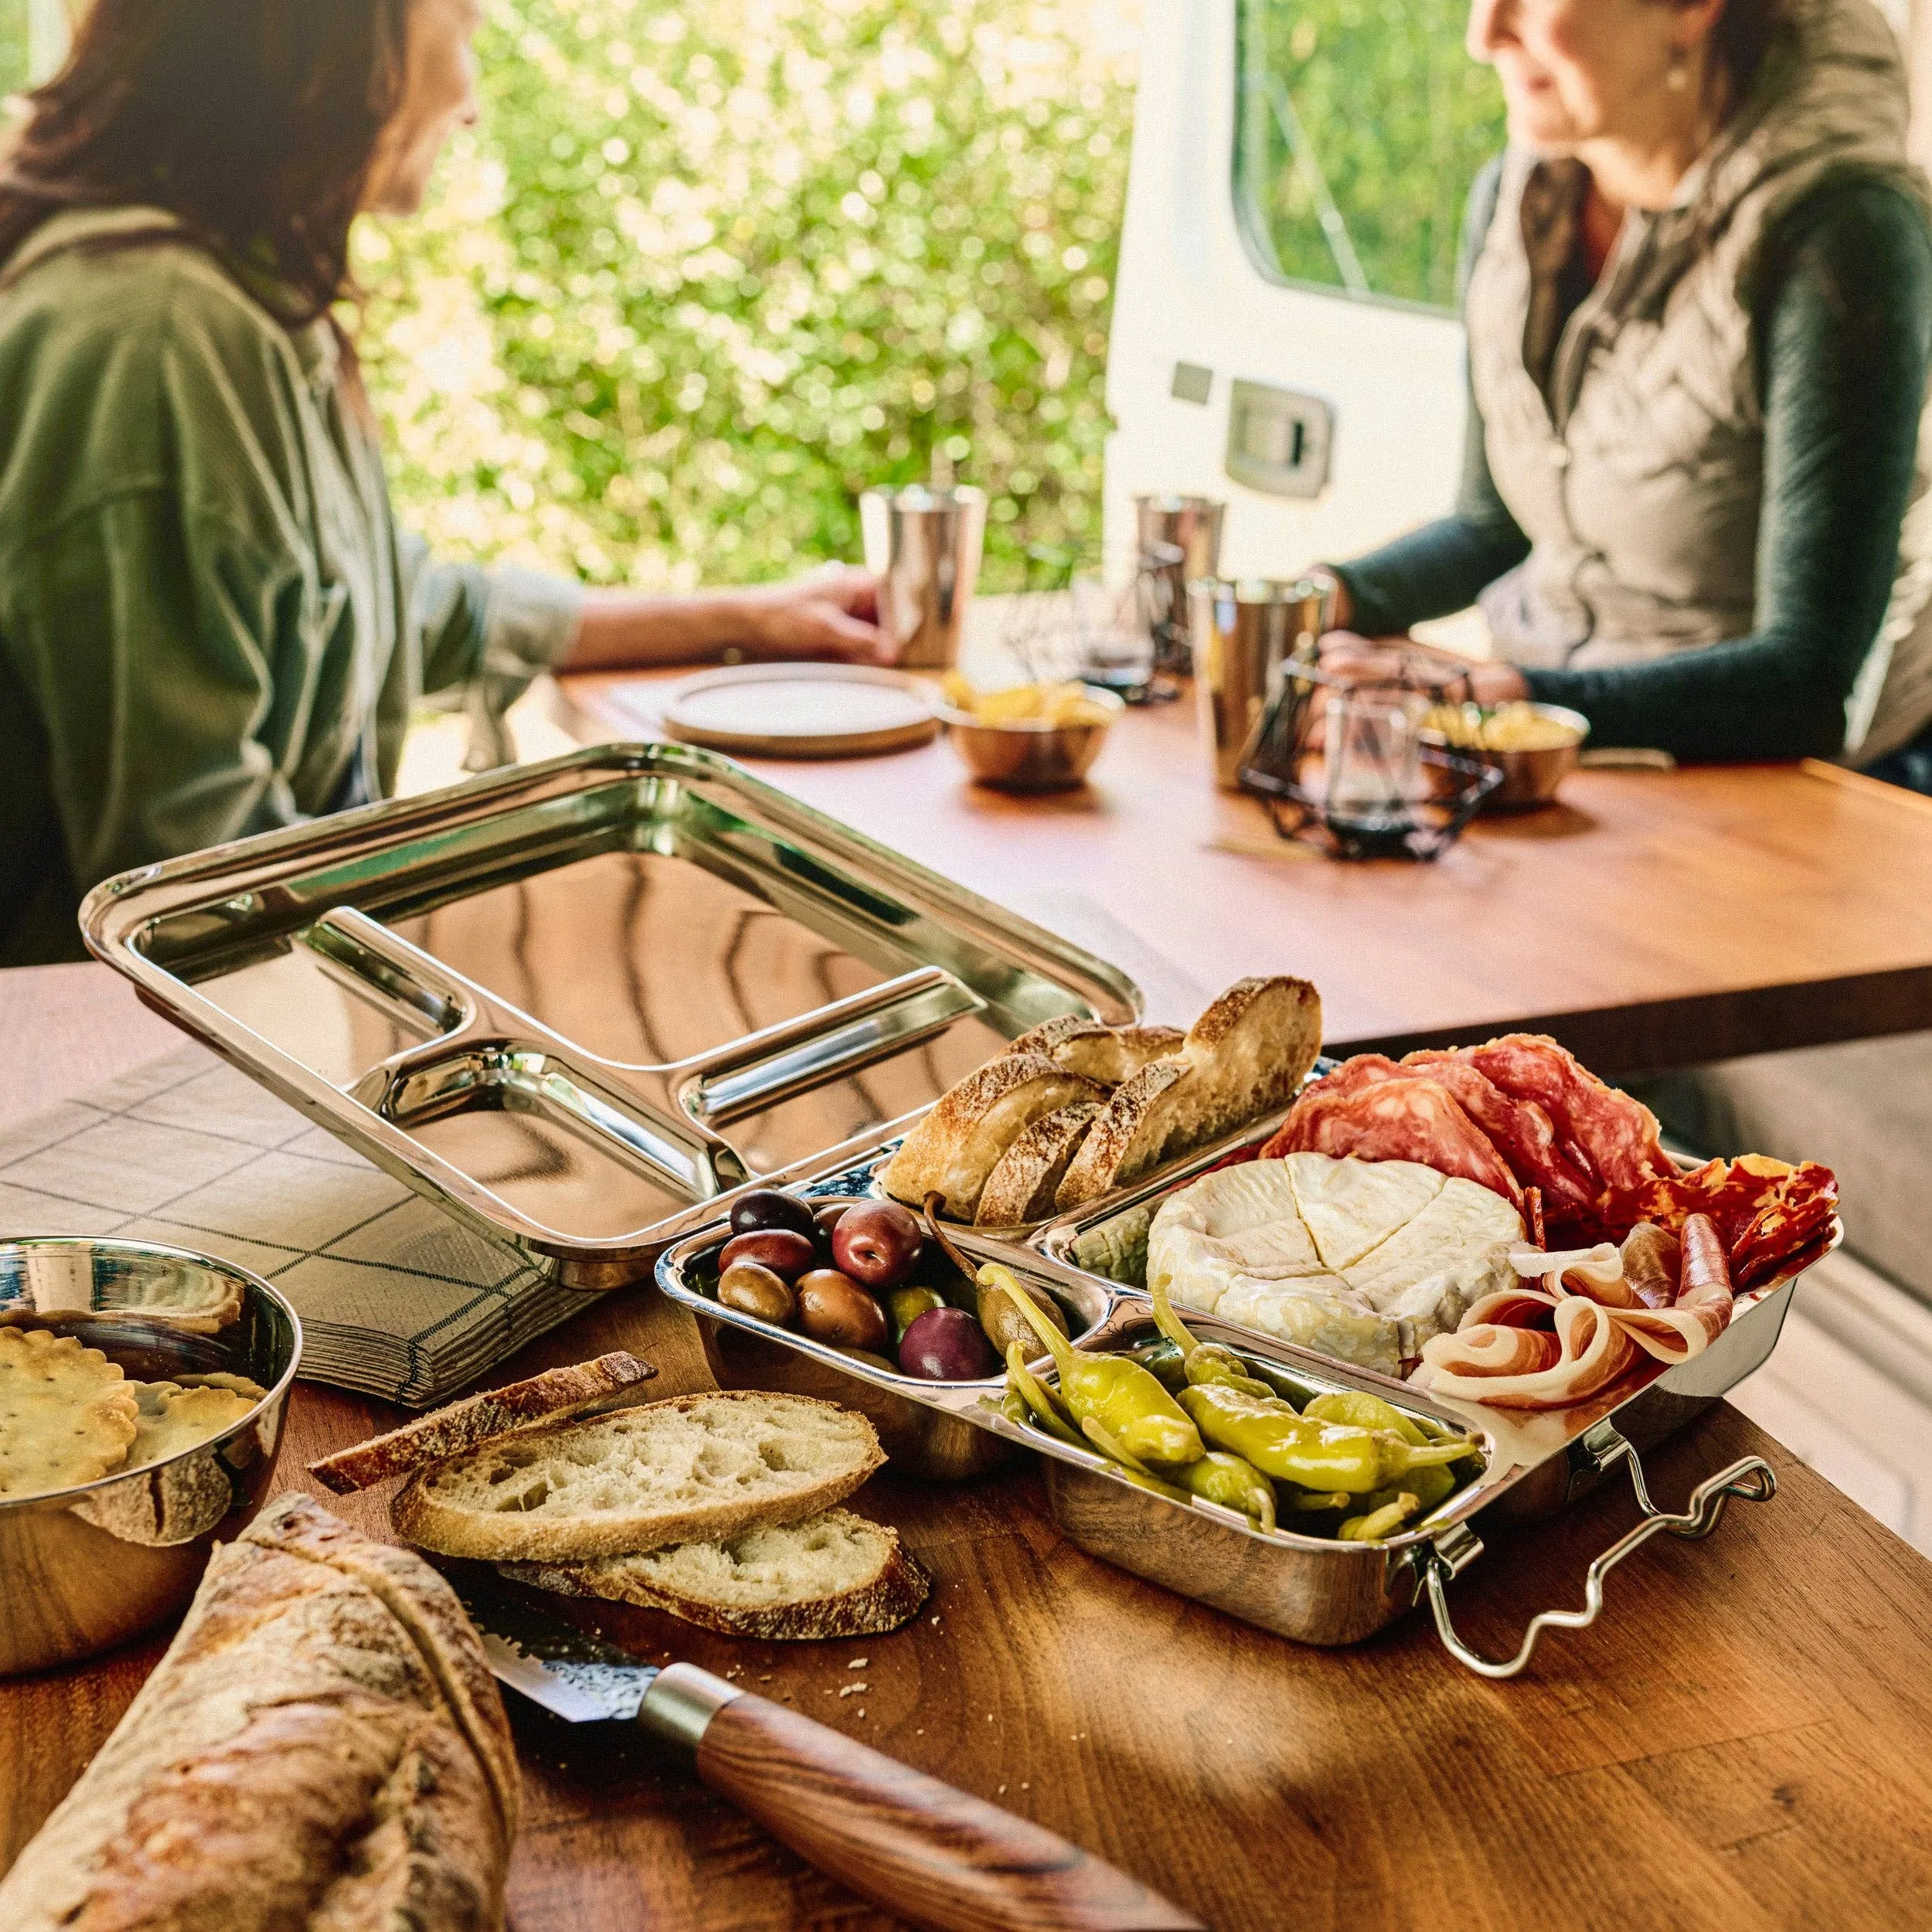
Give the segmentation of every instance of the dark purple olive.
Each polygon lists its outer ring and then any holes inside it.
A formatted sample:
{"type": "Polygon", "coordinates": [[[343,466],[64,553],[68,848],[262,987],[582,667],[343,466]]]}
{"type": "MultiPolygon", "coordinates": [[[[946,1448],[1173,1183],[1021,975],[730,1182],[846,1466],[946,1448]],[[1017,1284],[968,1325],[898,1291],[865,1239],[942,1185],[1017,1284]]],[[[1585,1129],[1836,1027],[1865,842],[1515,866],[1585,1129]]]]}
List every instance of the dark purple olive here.
{"type": "Polygon", "coordinates": [[[978,1380],[994,1374],[997,1366],[993,1351],[976,1318],[963,1309],[945,1307],[930,1310],[910,1325],[899,1348],[899,1361],[902,1372],[934,1381],[978,1380]]]}
{"type": "Polygon", "coordinates": [[[795,1286],[799,1325],[813,1338],[848,1349],[882,1352],[890,1343],[886,1315],[877,1301],[866,1288],[834,1269],[815,1269],[801,1277],[795,1286]]]}
{"type": "Polygon", "coordinates": [[[816,1230],[811,1207],[801,1199],[777,1189],[763,1189],[753,1191],[740,1197],[733,1206],[730,1222],[734,1234],[770,1230],[789,1230],[810,1238],[816,1230]]]}
{"type": "Polygon", "coordinates": [[[734,1236],[725,1246],[719,1257],[720,1270],[726,1270],[741,1260],[756,1263],[789,1281],[815,1265],[818,1251],[810,1237],[789,1229],[761,1229],[734,1236]]]}
{"type": "Polygon", "coordinates": [[[777,1325],[787,1325],[794,1312],[794,1297],[791,1287],[779,1274],[751,1260],[740,1260],[723,1271],[718,1286],[718,1300],[723,1304],[777,1325]]]}
{"type": "Polygon", "coordinates": [[[839,1222],[853,1204],[849,1202],[835,1202],[814,1209],[813,1216],[819,1236],[828,1243],[839,1222]]]}

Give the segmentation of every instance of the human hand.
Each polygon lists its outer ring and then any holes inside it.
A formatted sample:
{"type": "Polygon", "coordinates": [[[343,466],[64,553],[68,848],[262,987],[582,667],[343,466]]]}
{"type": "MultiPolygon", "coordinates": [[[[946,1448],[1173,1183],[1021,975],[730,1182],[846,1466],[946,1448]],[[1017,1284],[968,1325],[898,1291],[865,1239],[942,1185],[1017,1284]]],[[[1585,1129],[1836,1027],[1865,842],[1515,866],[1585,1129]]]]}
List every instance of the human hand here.
{"type": "Polygon", "coordinates": [[[877,581],[869,573],[855,567],[838,566],[782,584],[747,590],[742,595],[747,655],[757,658],[780,660],[822,659],[866,663],[889,662],[897,655],[890,639],[878,626],[877,581]]]}
{"type": "Polygon", "coordinates": [[[1323,673],[1348,685],[1424,682],[1460,687],[1450,695],[1487,706],[1528,698],[1527,680],[1516,667],[1504,662],[1475,659],[1420,642],[1406,635],[1371,639],[1347,631],[1331,631],[1322,638],[1320,664],[1323,673]]]}

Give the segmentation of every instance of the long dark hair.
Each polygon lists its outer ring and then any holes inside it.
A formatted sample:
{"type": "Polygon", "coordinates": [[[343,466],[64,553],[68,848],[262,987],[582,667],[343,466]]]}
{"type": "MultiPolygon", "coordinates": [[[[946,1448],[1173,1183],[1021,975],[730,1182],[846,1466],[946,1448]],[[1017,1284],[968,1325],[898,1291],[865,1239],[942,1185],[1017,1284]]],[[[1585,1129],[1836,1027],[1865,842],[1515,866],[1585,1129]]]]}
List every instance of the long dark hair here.
{"type": "Polygon", "coordinates": [[[267,299],[278,319],[293,328],[320,318],[349,290],[348,240],[380,131],[397,108],[403,90],[407,0],[93,0],[64,68],[31,97],[31,117],[0,161],[0,268],[50,216],[71,207],[159,206],[178,216],[193,238],[234,264],[259,268],[279,287],[267,299]]]}
{"type": "Polygon", "coordinates": [[[1744,100],[1772,47],[1794,25],[1793,0],[1729,0],[1710,32],[1708,45],[1712,75],[1720,88],[1727,108],[1744,100]]]}

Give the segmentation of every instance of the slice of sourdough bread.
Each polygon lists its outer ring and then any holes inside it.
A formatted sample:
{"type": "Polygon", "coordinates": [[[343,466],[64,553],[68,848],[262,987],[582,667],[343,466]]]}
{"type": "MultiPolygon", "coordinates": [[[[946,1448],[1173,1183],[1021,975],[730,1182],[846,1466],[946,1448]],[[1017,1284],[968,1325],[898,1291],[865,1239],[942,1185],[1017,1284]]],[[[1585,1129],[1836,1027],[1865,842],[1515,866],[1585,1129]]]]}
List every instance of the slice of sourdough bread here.
{"type": "Polygon", "coordinates": [[[563,1419],[617,1397],[656,1373],[655,1368],[620,1350],[465,1398],[309,1464],[309,1472],[335,1494],[349,1494],[437,1461],[502,1434],[563,1419]]]}
{"type": "Polygon", "coordinates": [[[391,1520],[400,1536],[443,1554],[497,1561],[571,1561],[733,1536],[755,1525],[789,1522],[823,1511],[854,1492],[885,1460],[872,1423],[862,1415],[813,1398],[751,1391],[704,1393],[505,1434],[413,1475],[391,1503],[391,1520]]]}
{"type": "Polygon", "coordinates": [[[1056,1191],[1101,1108],[1097,1104],[1082,1101],[1037,1120],[1012,1142],[995,1165],[981,1195],[975,1219],[980,1226],[1015,1226],[1045,1217],[1053,1211],[1056,1191]]]}
{"type": "Polygon", "coordinates": [[[1067,1212],[1137,1178],[1165,1160],[1182,1155],[1288,1104],[1319,1053],[1321,1011],[1317,991],[1305,981],[1279,976],[1243,979],[1226,990],[1196,1021],[1179,1054],[1152,1061],[1117,1089],[1083,1141],[1056,1193],[1056,1207],[1067,1212]]]}
{"type": "Polygon", "coordinates": [[[725,1634],[767,1640],[815,1640],[876,1634],[896,1628],[917,1614],[930,1591],[930,1579],[890,1529],[837,1508],[795,1522],[755,1527],[726,1541],[685,1543],[639,1554],[611,1556],[576,1564],[515,1563],[500,1566],[506,1577],[568,1595],[603,1598],[655,1608],[725,1634]]]}
{"type": "Polygon", "coordinates": [[[920,1206],[930,1192],[940,1193],[947,1218],[971,1222],[988,1177],[1009,1145],[1035,1121],[1066,1106],[1104,1100],[1105,1089],[1065,1070],[1043,1055],[1009,1053],[988,1063],[946,1093],[914,1126],[879,1176],[886,1192],[902,1201],[920,1206]]]}

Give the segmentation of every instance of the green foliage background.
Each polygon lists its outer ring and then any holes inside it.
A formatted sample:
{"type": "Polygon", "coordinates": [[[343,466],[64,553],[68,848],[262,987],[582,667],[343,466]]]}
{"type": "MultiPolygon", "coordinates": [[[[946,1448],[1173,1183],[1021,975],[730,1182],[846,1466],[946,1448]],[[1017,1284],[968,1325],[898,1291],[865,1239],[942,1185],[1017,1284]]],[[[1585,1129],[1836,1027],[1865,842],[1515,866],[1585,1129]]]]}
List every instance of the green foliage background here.
{"type": "MultiPolygon", "coordinates": [[[[986,587],[1019,583],[1029,545],[1093,546],[1100,526],[1106,345],[1132,124],[1138,0],[495,0],[479,49],[484,117],[454,144],[423,216],[358,230],[365,362],[390,433],[396,493],[404,515],[448,553],[542,563],[597,580],[668,587],[775,577],[859,551],[855,498],[866,485],[927,478],[937,458],[991,495],[986,587]]],[[[1376,292],[1445,304],[1451,300],[1462,202],[1475,171],[1502,142],[1496,87],[1461,49],[1467,0],[1242,0],[1244,181],[1282,274],[1324,284],[1340,279],[1308,182],[1257,80],[1285,85],[1376,292]]],[[[0,0],[0,94],[24,80],[28,0],[0,0]]]]}
{"type": "Polygon", "coordinates": [[[991,495],[988,586],[1015,581],[1027,543],[1090,540],[1099,523],[1107,328],[1132,117],[1132,19],[1072,0],[951,0],[942,8],[852,0],[499,0],[480,47],[485,117],[447,159],[434,207],[412,223],[362,227],[357,270],[372,294],[362,329],[372,387],[393,430],[396,492],[405,515],[446,549],[573,567],[592,580],[667,584],[773,577],[859,551],[855,497],[869,483],[927,478],[936,452],[991,495]]]}
{"type": "Polygon", "coordinates": [[[27,0],[0,0],[0,100],[16,92],[24,86],[27,77],[28,27],[27,22],[27,0]]]}
{"type": "Polygon", "coordinates": [[[1463,46],[1469,0],[1250,0],[1242,12],[1244,184],[1287,277],[1329,284],[1342,281],[1305,168],[1299,168],[1264,88],[1270,76],[1287,90],[1374,293],[1446,306],[1453,303],[1464,202],[1475,174],[1505,144],[1501,91],[1491,70],[1471,60],[1463,46]]]}

